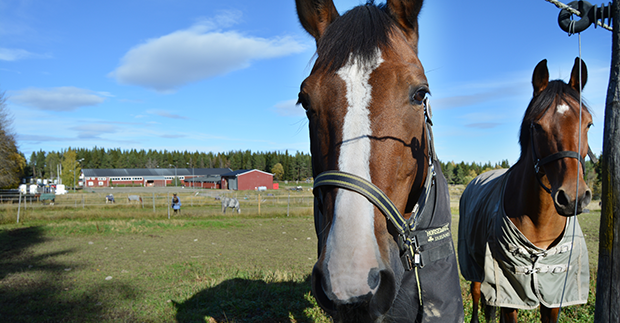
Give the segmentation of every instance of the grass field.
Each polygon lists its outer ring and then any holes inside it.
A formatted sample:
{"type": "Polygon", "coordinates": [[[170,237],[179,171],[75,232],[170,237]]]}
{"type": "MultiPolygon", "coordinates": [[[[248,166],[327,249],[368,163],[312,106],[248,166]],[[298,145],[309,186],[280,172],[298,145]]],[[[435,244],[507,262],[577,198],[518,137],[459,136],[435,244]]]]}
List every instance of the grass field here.
{"type": "MultiPolygon", "coordinates": [[[[301,207],[286,215],[286,207],[280,207],[279,211],[250,212],[223,216],[216,212],[210,215],[192,207],[184,208],[182,215],[167,219],[163,210],[154,213],[148,208],[117,206],[97,209],[65,208],[48,209],[38,208],[27,211],[19,224],[15,223],[12,208],[0,212],[0,322],[276,322],[329,322],[310,294],[309,276],[316,257],[316,240],[311,212],[301,207]]],[[[580,215],[580,221],[589,247],[591,272],[595,274],[598,249],[599,211],[580,215]]],[[[591,296],[587,305],[564,308],[560,322],[591,322],[594,311],[595,275],[591,276],[591,296]]],[[[469,317],[471,305],[466,282],[462,281],[466,312],[469,317]]],[[[537,311],[521,311],[520,321],[533,321],[537,311]]],[[[453,232],[455,237],[458,217],[454,215],[453,232]]]]}

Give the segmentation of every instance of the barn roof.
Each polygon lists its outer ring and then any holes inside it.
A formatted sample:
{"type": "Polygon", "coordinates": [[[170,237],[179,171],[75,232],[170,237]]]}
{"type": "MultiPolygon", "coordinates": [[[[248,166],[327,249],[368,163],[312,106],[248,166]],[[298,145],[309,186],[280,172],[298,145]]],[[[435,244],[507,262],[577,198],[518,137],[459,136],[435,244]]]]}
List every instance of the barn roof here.
{"type": "Polygon", "coordinates": [[[249,170],[245,169],[246,170],[238,170],[227,173],[220,175],[223,177],[237,177],[246,173],[253,172],[255,171],[270,175],[274,176],[273,175],[273,174],[262,171],[257,169],[253,169],[249,170]]]}
{"type": "Polygon", "coordinates": [[[211,176],[202,176],[198,177],[190,178],[185,179],[185,182],[198,182],[202,183],[206,182],[211,183],[216,183],[220,181],[221,181],[221,176],[213,175],[209,175],[211,176]]]}
{"type": "Polygon", "coordinates": [[[208,176],[212,175],[217,176],[221,176],[222,174],[231,172],[231,168],[179,168],[175,170],[175,168],[138,168],[140,169],[132,168],[128,169],[122,168],[124,169],[82,169],[82,173],[87,177],[116,177],[139,176],[175,176],[175,174],[178,176],[208,176]]]}

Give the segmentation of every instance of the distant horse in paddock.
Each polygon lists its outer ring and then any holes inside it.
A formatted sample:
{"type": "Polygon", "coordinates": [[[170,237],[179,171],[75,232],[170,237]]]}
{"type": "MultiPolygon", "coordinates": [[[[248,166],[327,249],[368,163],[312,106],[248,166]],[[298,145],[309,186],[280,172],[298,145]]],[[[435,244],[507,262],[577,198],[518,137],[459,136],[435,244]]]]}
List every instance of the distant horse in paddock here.
{"type": "Polygon", "coordinates": [[[239,201],[235,198],[221,197],[221,199],[222,211],[225,215],[227,208],[232,208],[234,213],[235,208],[237,212],[239,215],[240,213],[240,206],[239,201]]]}
{"type": "Polygon", "coordinates": [[[111,194],[105,196],[106,204],[111,203],[115,203],[114,196],[111,194]]]}
{"type": "Polygon", "coordinates": [[[467,187],[461,197],[459,209],[458,259],[463,277],[472,283],[473,313],[471,322],[478,322],[478,304],[481,298],[486,307],[487,321],[495,321],[496,307],[501,307],[501,322],[517,322],[517,309],[533,309],[540,306],[541,322],[557,322],[559,307],[586,303],[589,289],[589,276],[588,255],[584,237],[576,216],[590,203],[592,194],[584,180],[584,158],[589,151],[587,134],[593,118],[586,106],[580,106],[580,93],[587,80],[586,64],[576,58],[568,85],[560,80],[550,81],[546,60],[541,61],[534,70],[532,81],[534,93],[521,124],[520,136],[521,156],[512,168],[486,172],[475,178],[467,187]]]}
{"type": "Polygon", "coordinates": [[[49,201],[49,205],[54,205],[55,203],[55,194],[53,193],[41,193],[39,199],[43,204],[44,202],[45,201],[49,201]]]}
{"type": "Polygon", "coordinates": [[[142,200],[141,196],[137,195],[128,195],[128,203],[134,202],[140,202],[138,203],[143,204],[143,200],[142,200]]]}
{"type": "Polygon", "coordinates": [[[422,7],[422,0],[387,0],[385,4],[376,5],[371,1],[350,10],[341,16],[331,0],[296,0],[297,13],[302,26],[317,42],[316,60],[310,74],[302,83],[298,97],[308,119],[314,183],[314,220],[318,243],[318,256],[312,272],[312,292],[318,304],[338,322],[462,322],[464,315],[457,265],[450,227],[452,219],[448,188],[433,146],[431,111],[428,97],[430,86],[418,56],[418,15],[422,7]]]}

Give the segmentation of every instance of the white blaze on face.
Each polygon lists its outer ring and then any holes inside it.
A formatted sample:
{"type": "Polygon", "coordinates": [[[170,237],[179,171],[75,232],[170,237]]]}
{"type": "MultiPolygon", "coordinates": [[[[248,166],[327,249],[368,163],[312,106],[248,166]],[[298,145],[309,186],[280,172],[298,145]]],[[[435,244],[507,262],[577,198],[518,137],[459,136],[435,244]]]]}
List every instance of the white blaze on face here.
{"type": "MultiPolygon", "coordinates": [[[[339,300],[344,301],[354,297],[365,295],[376,290],[376,285],[371,288],[368,284],[368,275],[371,268],[383,269],[383,265],[379,263],[380,255],[376,239],[374,235],[374,207],[368,200],[361,195],[341,188],[336,195],[333,224],[326,245],[326,253],[325,264],[330,279],[332,292],[339,300]]],[[[372,99],[372,88],[369,83],[370,75],[383,61],[381,51],[377,49],[375,57],[370,64],[362,65],[359,59],[351,57],[346,65],[339,69],[337,73],[346,85],[347,111],[344,119],[342,131],[342,141],[338,164],[340,171],[354,174],[371,181],[369,163],[371,145],[369,137],[372,133],[369,115],[369,106],[372,99]]]]}
{"type": "Polygon", "coordinates": [[[565,104],[561,104],[556,107],[557,114],[558,112],[561,116],[562,115],[567,111],[569,110],[569,106],[565,104]]]}

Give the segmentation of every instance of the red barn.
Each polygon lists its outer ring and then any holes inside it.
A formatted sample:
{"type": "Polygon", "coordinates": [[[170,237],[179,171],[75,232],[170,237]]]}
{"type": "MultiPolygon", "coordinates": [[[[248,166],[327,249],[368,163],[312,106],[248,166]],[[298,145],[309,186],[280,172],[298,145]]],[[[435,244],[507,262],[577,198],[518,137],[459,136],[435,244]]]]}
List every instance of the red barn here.
{"type": "Polygon", "coordinates": [[[251,170],[239,170],[224,174],[222,174],[222,180],[223,178],[222,185],[227,182],[227,187],[221,187],[226,188],[233,190],[256,190],[260,187],[265,187],[268,189],[273,189],[273,174],[262,171],[255,169],[251,170]]]}

